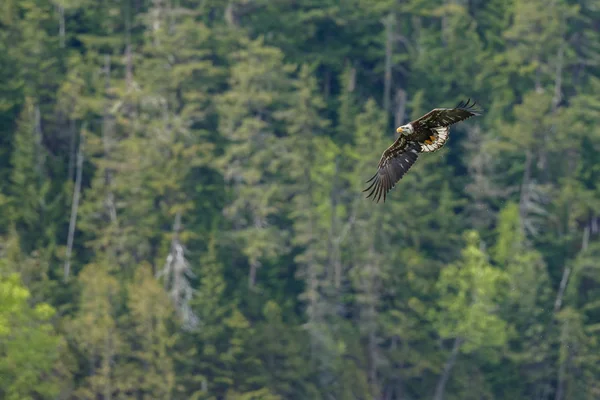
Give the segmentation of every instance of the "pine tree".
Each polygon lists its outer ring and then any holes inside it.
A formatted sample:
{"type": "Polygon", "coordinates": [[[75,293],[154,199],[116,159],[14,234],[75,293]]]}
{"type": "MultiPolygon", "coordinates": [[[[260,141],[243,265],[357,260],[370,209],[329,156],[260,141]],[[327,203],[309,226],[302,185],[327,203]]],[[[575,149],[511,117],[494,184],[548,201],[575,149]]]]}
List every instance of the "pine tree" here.
{"type": "Polygon", "coordinates": [[[106,398],[114,397],[126,376],[117,373],[123,350],[123,338],[117,324],[117,309],[120,305],[119,298],[119,286],[117,280],[107,273],[108,266],[104,264],[89,264],[81,272],[78,277],[81,287],[81,293],[79,301],[79,310],[66,327],[69,339],[73,341],[78,353],[82,356],[80,369],[78,375],[79,384],[75,391],[75,395],[81,397],[91,397],[102,396],[106,398]]]}
{"type": "MultiPolygon", "coordinates": [[[[357,314],[355,322],[359,327],[356,332],[364,343],[365,361],[363,372],[368,377],[370,397],[379,397],[382,389],[380,381],[380,365],[384,362],[381,349],[380,313],[382,303],[381,294],[390,270],[386,266],[386,241],[381,230],[385,223],[386,214],[380,207],[369,210],[370,202],[364,200],[364,193],[360,193],[362,200],[355,203],[357,220],[353,227],[350,240],[352,245],[350,279],[355,296],[354,300],[357,314]]],[[[356,116],[355,146],[351,155],[355,161],[353,178],[351,182],[355,191],[359,194],[366,179],[362,178],[369,171],[377,166],[372,162],[384,146],[384,139],[381,133],[386,131],[385,114],[377,108],[374,100],[369,99],[365,105],[362,113],[356,116]]]]}
{"type": "Polygon", "coordinates": [[[175,381],[175,373],[172,348],[176,338],[171,331],[175,325],[172,320],[173,308],[160,284],[152,275],[149,265],[139,265],[136,270],[133,281],[128,286],[127,306],[129,311],[127,318],[122,324],[128,347],[129,356],[127,364],[120,369],[119,374],[126,377],[119,388],[131,394],[131,397],[149,399],[172,399],[175,381]]]}
{"type": "Polygon", "coordinates": [[[49,168],[47,162],[48,155],[46,149],[42,143],[42,133],[40,129],[41,117],[39,107],[35,105],[33,99],[29,98],[19,118],[18,129],[14,138],[14,148],[11,154],[11,180],[9,203],[9,223],[14,225],[21,238],[20,243],[25,253],[29,253],[35,249],[41,251],[47,246],[53,245],[56,240],[56,231],[61,221],[59,214],[61,210],[60,197],[61,193],[56,191],[56,185],[48,178],[49,168]]]}
{"type": "Polygon", "coordinates": [[[526,239],[524,230],[520,222],[518,203],[509,203],[499,213],[496,231],[496,241],[491,250],[492,258],[496,265],[507,273],[509,288],[506,299],[501,303],[503,319],[509,324],[509,335],[506,370],[501,373],[506,376],[507,381],[514,380],[513,396],[525,396],[530,393],[543,391],[552,371],[552,361],[551,344],[556,342],[556,331],[552,329],[550,323],[553,316],[547,311],[553,307],[552,291],[546,265],[542,257],[526,239]],[[509,370],[519,369],[520,374],[510,374],[509,370]]]}
{"type": "Polygon", "coordinates": [[[291,66],[284,64],[282,51],[265,45],[263,39],[242,40],[242,48],[231,55],[233,64],[228,90],[217,98],[219,117],[219,132],[228,142],[223,155],[217,161],[226,182],[231,185],[231,199],[223,211],[232,224],[231,238],[236,240],[249,265],[248,286],[252,288],[256,284],[258,269],[263,264],[285,252],[282,232],[272,218],[281,211],[283,200],[280,185],[276,184],[277,172],[282,165],[281,154],[284,144],[277,136],[282,134],[280,124],[276,119],[275,114],[281,106],[281,94],[289,92],[291,66]]]}
{"type": "Polygon", "coordinates": [[[295,83],[294,94],[288,100],[286,109],[277,115],[285,122],[287,136],[283,144],[286,149],[286,157],[281,161],[285,167],[286,180],[290,183],[286,188],[291,199],[291,210],[289,214],[293,221],[293,244],[300,249],[294,261],[300,266],[297,276],[304,281],[305,291],[299,298],[306,304],[309,331],[323,323],[327,316],[322,313],[328,308],[325,299],[332,282],[333,272],[327,264],[327,236],[330,230],[331,213],[336,211],[319,205],[329,205],[333,167],[337,149],[330,140],[320,137],[327,126],[327,121],[320,116],[325,104],[317,92],[317,82],[313,75],[313,69],[307,66],[303,66],[295,83]]]}
{"type": "Polygon", "coordinates": [[[231,314],[231,304],[227,303],[225,295],[226,285],[224,273],[224,267],[220,259],[217,244],[217,240],[213,231],[208,244],[206,252],[201,258],[196,274],[200,282],[195,295],[190,302],[192,309],[198,320],[195,329],[188,332],[183,332],[177,346],[182,346],[188,352],[181,351],[181,356],[177,355],[178,387],[186,388],[177,392],[183,392],[187,397],[195,399],[211,399],[223,394],[231,382],[231,374],[219,356],[225,351],[227,340],[227,331],[225,327],[225,319],[231,314]]]}
{"type": "Polygon", "coordinates": [[[264,320],[259,323],[256,328],[256,334],[251,341],[250,348],[261,360],[261,368],[258,378],[267,387],[282,398],[319,398],[318,389],[314,382],[314,374],[306,365],[309,355],[308,351],[309,347],[308,336],[299,326],[286,323],[280,307],[273,301],[267,301],[263,309],[264,320]]]}

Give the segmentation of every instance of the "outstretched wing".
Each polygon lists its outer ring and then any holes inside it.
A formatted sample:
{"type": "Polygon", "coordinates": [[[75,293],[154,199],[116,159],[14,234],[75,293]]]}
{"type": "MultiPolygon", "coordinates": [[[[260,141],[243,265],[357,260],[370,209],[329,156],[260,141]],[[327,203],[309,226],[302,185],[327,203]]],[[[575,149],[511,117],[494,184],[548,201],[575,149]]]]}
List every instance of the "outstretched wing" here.
{"type": "Polygon", "coordinates": [[[418,119],[412,122],[416,129],[433,129],[441,127],[446,127],[465,120],[471,117],[481,115],[482,111],[475,102],[471,102],[470,98],[466,103],[461,101],[455,108],[436,108],[418,119]]]}
{"type": "Polygon", "coordinates": [[[363,192],[370,192],[367,198],[373,196],[372,200],[378,203],[383,195],[384,203],[387,194],[412,166],[416,162],[421,146],[418,142],[408,141],[406,137],[400,136],[389,148],[384,151],[379,163],[377,173],[365,183],[373,182],[363,192]]]}

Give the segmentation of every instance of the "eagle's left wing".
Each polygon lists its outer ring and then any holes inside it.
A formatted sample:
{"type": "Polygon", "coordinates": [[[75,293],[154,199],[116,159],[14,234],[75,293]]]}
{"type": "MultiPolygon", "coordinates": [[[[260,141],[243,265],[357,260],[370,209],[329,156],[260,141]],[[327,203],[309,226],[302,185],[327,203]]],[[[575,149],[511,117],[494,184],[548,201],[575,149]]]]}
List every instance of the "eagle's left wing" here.
{"type": "Polygon", "coordinates": [[[400,136],[389,148],[384,151],[380,160],[377,173],[365,183],[373,182],[362,192],[370,191],[368,198],[373,196],[372,200],[378,203],[383,195],[384,203],[387,194],[412,166],[416,162],[421,146],[418,142],[412,141],[408,141],[405,136],[400,136]]]}

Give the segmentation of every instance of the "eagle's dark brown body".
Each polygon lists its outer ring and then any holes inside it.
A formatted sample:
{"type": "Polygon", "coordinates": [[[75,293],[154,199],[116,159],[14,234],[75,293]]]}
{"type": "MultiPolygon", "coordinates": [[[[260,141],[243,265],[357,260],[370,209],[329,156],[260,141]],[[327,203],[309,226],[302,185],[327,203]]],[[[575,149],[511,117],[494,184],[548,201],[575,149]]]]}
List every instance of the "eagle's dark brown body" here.
{"type": "Polygon", "coordinates": [[[377,172],[367,183],[373,181],[363,192],[370,191],[368,198],[372,196],[374,201],[378,202],[383,197],[384,203],[387,194],[404,175],[417,160],[419,153],[428,152],[434,152],[442,148],[448,139],[450,126],[473,116],[481,115],[481,110],[475,108],[475,103],[470,104],[470,99],[465,103],[461,102],[454,108],[436,108],[418,119],[397,128],[399,136],[393,144],[387,149],[383,153],[379,163],[377,172]]]}

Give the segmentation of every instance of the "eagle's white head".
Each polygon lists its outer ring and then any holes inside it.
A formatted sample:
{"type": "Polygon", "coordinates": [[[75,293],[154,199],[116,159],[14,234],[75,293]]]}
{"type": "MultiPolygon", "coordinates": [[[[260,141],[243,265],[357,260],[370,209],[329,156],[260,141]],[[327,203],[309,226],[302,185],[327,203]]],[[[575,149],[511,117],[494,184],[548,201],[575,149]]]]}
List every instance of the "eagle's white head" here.
{"type": "Polygon", "coordinates": [[[396,130],[398,134],[403,134],[406,136],[412,134],[414,131],[412,124],[408,123],[410,124],[403,125],[397,128],[397,130],[396,130]]]}

